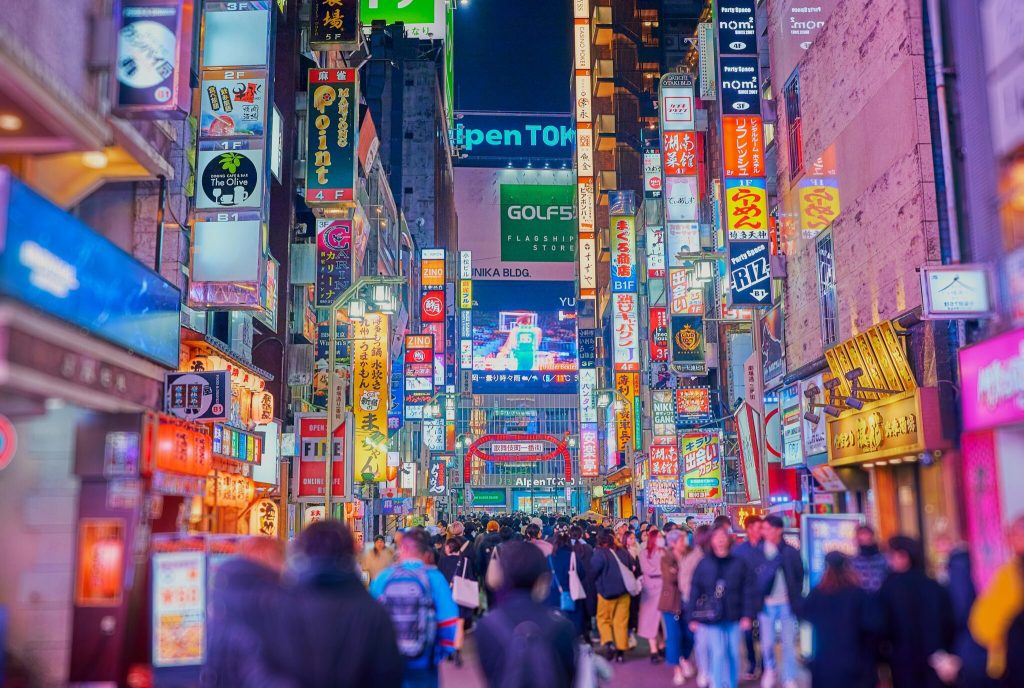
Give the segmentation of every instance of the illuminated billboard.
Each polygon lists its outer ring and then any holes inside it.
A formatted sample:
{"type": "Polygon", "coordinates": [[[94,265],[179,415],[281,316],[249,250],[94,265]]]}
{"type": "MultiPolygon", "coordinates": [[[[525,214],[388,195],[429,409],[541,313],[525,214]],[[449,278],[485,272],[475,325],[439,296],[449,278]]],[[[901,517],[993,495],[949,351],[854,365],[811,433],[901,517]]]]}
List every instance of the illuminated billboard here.
{"type": "Polygon", "coordinates": [[[473,390],[479,393],[499,393],[513,391],[540,393],[576,393],[578,379],[578,364],[575,286],[573,282],[531,281],[518,282],[513,290],[504,282],[481,281],[474,283],[473,350],[473,390]]]}

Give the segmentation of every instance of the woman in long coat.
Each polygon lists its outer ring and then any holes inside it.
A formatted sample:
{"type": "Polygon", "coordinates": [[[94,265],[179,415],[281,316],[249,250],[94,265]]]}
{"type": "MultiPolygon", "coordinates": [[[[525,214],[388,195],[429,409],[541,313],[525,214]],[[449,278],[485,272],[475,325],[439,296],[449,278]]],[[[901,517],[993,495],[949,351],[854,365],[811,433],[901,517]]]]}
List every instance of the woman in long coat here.
{"type": "Polygon", "coordinates": [[[637,635],[648,640],[652,663],[656,664],[662,661],[664,654],[664,636],[661,629],[662,617],[659,605],[663,584],[661,562],[664,555],[664,542],[657,528],[650,528],[647,532],[647,541],[645,546],[640,552],[639,561],[643,577],[643,585],[640,598],[637,635]]]}

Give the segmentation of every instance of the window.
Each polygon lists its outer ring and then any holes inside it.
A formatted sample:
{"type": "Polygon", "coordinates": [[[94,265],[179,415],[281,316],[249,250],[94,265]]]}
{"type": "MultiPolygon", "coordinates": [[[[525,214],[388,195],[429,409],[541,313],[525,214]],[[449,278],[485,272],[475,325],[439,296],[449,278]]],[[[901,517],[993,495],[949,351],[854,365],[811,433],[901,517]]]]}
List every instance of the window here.
{"type": "Polygon", "coordinates": [[[799,72],[795,71],[784,87],[784,99],[788,137],[790,177],[792,179],[802,173],[803,169],[801,123],[801,118],[799,98],[799,72]]]}
{"type": "Polygon", "coordinates": [[[818,272],[819,302],[821,323],[822,341],[825,347],[833,346],[838,342],[837,321],[838,317],[834,251],[832,231],[828,230],[819,234],[815,241],[818,272]]]}

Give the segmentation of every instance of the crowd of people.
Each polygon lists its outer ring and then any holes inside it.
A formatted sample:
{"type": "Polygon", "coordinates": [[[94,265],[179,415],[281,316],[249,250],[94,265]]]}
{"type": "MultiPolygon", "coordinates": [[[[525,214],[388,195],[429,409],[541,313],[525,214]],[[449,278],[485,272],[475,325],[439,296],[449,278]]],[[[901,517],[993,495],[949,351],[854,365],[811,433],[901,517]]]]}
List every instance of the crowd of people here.
{"type": "Polygon", "coordinates": [[[693,678],[700,687],[735,688],[741,680],[758,682],[764,688],[796,688],[805,663],[813,686],[844,687],[1024,686],[1024,517],[1012,525],[1009,539],[1015,555],[982,596],[976,596],[966,549],[947,539],[936,543],[943,560],[935,577],[927,572],[921,543],[905,536],[890,537],[883,553],[870,526],[857,529],[856,556],[828,553],[822,578],[806,595],[803,557],[786,539],[784,522],[777,516],[746,518],[741,535],[725,515],[708,525],[669,522],[659,527],[633,519],[616,521],[547,516],[465,514],[449,524],[395,531],[391,545],[380,535],[364,553],[357,553],[351,532],[339,522],[317,522],[301,532],[287,557],[277,540],[254,539],[216,573],[210,611],[209,654],[203,677],[206,686],[406,686],[410,688],[437,686],[442,662],[461,664],[465,635],[473,632],[480,668],[489,686],[506,688],[594,686],[612,674],[613,666],[639,654],[672,669],[664,678],[679,686],[693,678]]]}

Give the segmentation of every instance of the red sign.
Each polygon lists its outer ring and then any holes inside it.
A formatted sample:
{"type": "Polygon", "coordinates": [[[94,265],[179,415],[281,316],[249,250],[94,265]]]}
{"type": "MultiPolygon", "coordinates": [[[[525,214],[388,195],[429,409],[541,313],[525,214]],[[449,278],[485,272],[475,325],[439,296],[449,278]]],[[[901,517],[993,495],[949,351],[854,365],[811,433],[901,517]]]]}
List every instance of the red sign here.
{"type": "Polygon", "coordinates": [[[678,477],[679,471],[679,454],[677,446],[674,443],[670,445],[652,445],[649,454],[649,463],[650,475],[653,477],[678,477]]]}
{"type": "Polygon", "coordinates": [[[464,463],[464,479],[466,483],[471,483],[472,459],[478,458],[488,462],[540,462],[560,458],[564,461],[565,475],[566,481],[572,481],[572,472],[571,461],[566,442],[547,434],[527,434],[511,433],[485,435],[475,441],[468,449],[464,463]],[[496,453],[494,445],[506,445],[510,448],[516,445],[522,446],[523,452],[507,453],[496,453]],[[543,451],[550,446],[549,450],[543,451]]]}
{"type": "MultiPolygon", "coordinates": [[[[296,494],[300,497],[325,497],[327,441],[327,423],[325,415],[299,418],[298,428],[299,432],[298,463],[296,494]]],[[[345,424],[340,424],[334,433],[332,471],[332,497],[345,497],[345,485],[344,438],[345,424]]]]}
{"type": "Polygon", "coordinates": [[[649,349],[650,359],[655,362],[669,362],[669,331],[666,307],[655,307],[649,309],[650,326],[649,331],[649,349]]]}
{"type": "Polygon", "coordinates": [[[194,476],[205,478],[213,468],[212,443],[210,436],[201,428],[190,422],[180,420],[171,416],[153,414],[153,429],[152,442],[147,460],[147,474],[151,474],[153,468],[175,474],[194,476]]]}
{"type": "Polygon", "coordinates": [[[4,416],[0,414],[0,470],[3,470],[12,460],[17,447],[17,435],[12,423],[4,416]]]}
{"type": "Polygon", "coordinates": [[[697,175],[697,136],[695,131],[663,131],[662,151],[664,175],[668,177],[679,176],[692,176],[697,175]]]}
{"type": "Polygon", "coordinates": [[[421,298],[421,321],[427,323],[440,323],[445,321],[445,296],[443,291],[426,291],[421,298]]]}

